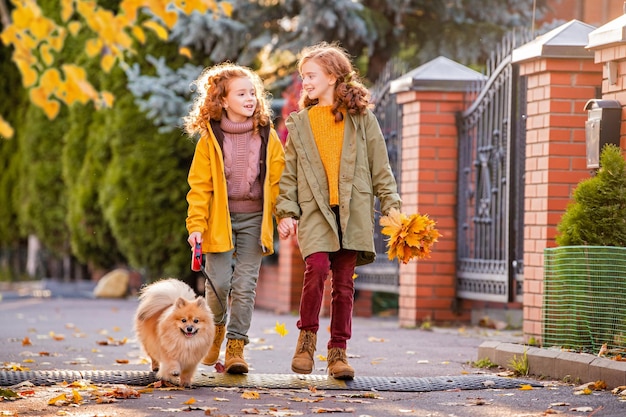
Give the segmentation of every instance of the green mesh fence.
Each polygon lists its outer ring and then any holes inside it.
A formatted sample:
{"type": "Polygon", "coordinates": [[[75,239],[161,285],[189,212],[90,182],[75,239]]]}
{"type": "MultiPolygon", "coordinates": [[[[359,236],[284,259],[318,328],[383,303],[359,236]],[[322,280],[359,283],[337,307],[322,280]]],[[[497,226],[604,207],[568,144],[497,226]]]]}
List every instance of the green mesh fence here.
{"type": "Polygon", "coordinates": [[[605,342],[609,349],[626,348],[626,248],[620,247],[585,246],[564,246],[544,250],[545,264],[544,277],[543,332],[542,336],[544,347],[556,346],[589,352],[595,354],[605,342]]]}

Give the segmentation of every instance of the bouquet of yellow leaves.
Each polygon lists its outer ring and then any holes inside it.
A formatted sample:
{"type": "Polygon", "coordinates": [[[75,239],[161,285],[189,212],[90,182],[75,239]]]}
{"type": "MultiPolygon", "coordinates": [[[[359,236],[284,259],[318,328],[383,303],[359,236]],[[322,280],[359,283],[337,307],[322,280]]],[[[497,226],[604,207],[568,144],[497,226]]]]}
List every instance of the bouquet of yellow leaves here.
{"type": "Polygon", "coordinates": [[[387,245],[388,248],[387,253],[390,260],[396,258],[400,261],[405,264],[414,258],[422,259],[430,256],[431,248],[434,243],[442,236],[435,227],[435,222],[426,215],[417,214],[409,215],[402,213],[393,207],[386,216],[381,217],[379,225],[383,226],[381,232],[389,237],[387,245]]]}

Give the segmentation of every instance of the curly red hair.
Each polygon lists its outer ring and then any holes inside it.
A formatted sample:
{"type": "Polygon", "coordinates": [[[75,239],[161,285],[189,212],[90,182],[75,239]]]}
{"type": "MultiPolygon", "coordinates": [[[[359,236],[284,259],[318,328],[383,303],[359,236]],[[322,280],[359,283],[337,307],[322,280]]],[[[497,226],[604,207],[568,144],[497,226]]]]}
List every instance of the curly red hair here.
{"type": "Polygon", "coordinates": [[[254,86],[257,99],[257,104],[252,117],[254,130],[258,132],[260,126],[271,124],[271,108],[269,102],[269,96],[265,89],[261,78],[250,68],[226,62],[205,69],[191,85],[196,87],[197,94],[192,105],[190,113],[183,119],[183,128],[190,136],[208,134],[208,125],[210,120],[220,121],[223,114],[223,99],[227,96],[230,83],[234,78],[248,78],[254,86]]]}
{"type": "MultiPolygon", "coordinates": [[[[363,114],[370,105],[370,100],[371,96],[369,91],[360,80],[353,66],[347,51],[335,43],[332,44],[325,42],[320,43],[303,49],[298,64],[298,71],[302,73],[302,67],[307,61],[312,60],[323,68],[329,75],[334,76],[337,80],[334,92],[334,102],[331,109],[337,122],[343,120],[342,108],[351,114],[363,114]]],[[[304,90],[302,92],[299,103],[301,109],[314,105],[318,103],[318,99],[310,99],[304,90]]]]}

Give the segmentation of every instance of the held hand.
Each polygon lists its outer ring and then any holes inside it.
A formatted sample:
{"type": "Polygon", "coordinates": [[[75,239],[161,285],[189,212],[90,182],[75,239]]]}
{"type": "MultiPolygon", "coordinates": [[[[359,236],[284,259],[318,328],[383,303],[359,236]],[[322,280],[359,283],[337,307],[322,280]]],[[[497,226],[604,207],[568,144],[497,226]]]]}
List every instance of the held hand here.
{"type": "Polygon", "coordinates": [[[200,232],[193,232],[189,235],[188,240],[187,240],[193,250],[194,247],[196,243],[202,243],[202,236],[200,232]]]}
{"type": "Polygon", "coordinates": [[[279,235],[280,239],[287,239],[291,235],[296,233],[297,221],[292,218],[284,218],[279,221],[277,228],[279,235]]]}

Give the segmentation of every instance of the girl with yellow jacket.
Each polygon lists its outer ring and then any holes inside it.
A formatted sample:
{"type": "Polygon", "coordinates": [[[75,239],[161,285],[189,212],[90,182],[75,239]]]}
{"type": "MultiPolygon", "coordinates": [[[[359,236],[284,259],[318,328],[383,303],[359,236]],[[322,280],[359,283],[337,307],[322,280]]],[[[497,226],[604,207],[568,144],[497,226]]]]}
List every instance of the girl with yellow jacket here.
{"type": "Polygon", "coordinates": [[[206,272],[214,285],[216,294],[207,291],[207,300],[216,320],[215,339],[202,363],[212,366],[217,362],[224,337],[228,339],[225,357],[225,371],[234,374],[248,373],[248,365],[243,356],[244,346],[249,343],[248,334],[255,300],[256,288],[262,257],[273,253],[273,212],[279,189],[279,181],[284,165],[284,151],[277,134],[271,124],[271,112],[262,82],[258,75],[248,68],[229,63],[207,68],[194,82],[197,89],[197,95],[189,115],[184,118],[184,130],[191,136],[199,136],[188,177],[190,188],[187,196],[188,208],[186,226],[189,233],[188,242],[192,248],[199,243],[206,254],[206,272]]]}

